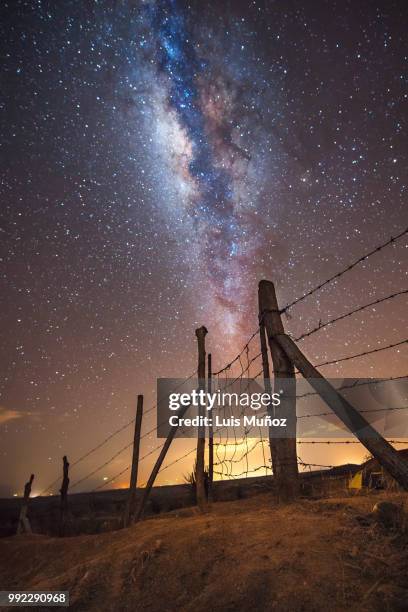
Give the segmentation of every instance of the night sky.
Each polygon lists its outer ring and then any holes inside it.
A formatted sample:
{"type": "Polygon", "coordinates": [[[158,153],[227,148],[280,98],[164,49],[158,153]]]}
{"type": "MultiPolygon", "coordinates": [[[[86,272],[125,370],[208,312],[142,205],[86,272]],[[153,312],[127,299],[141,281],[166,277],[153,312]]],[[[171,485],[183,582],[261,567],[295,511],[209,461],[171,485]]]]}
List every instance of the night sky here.
{"type": "MultiPolygon", "coordinates": [[[[144,393],[146,410],[155,402],[156,377],[187,377],[196,365],[195,327],[208,327],[207,345],[217,370],[238,352],[257,325],[257,283],[262,277],[275,281],[282,306],[408,226],[407,188],[408,8],[405,2],[299,1],[94,1],[34,2],[18,0],[1,4],[1,30],[1,238],[0,495],[19,493],[32,470],[36,475],[34,493],[44,489],[60,472],[63,453],[73,461],[134,416],[137,393],[144,393]]],[[[407,288],[408,253],[406,237],[292,309],[284,325],[295,335],[361,304],[407,288]]],[[[301,346],[314,362],[364,351],[406,338],[407,301],[403,296],[343,321],[304,340],[301,346]]],[[[329,376],[394,376],[407,374],[408,350],[405,346],[323,369],[329,376]]],[[[362,459],[366,450],[355,447],[311,449],[301,457],[329,464],[362,459]]],[[[72,479],[85,475],[133,438],[131,427],[78,467],[72,479]]],[[[88,491],[128,464],[129,451],[77,488],[88,491]]],[[[164,473],[159,482],[181,482],[193,457],[164,473]]],[[[178,440],[169,456],[175,458],[191,443],[178,440]]],[[[154,435],[142,443],[142,453],[158,445],[154,435]]],[[[145,420],[146,431],[156,424],[154,411],[145,420]]],[[[144,462],[140,478],[144,480],[152,463],[144,462]]]]}

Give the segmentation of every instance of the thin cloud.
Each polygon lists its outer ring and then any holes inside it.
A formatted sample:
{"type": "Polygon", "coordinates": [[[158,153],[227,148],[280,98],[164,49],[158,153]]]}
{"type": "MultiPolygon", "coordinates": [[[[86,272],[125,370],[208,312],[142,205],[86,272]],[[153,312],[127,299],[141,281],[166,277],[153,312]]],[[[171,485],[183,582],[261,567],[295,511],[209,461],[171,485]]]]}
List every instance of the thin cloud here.
{"type": "Polygon", "coordinates": [[[2,406],[0,406],[0,425],[3,425],[8,422],[13,420],[20,419],[27,416],[30,416],[30,413],[14,410],[8,409],[2,406]]]}

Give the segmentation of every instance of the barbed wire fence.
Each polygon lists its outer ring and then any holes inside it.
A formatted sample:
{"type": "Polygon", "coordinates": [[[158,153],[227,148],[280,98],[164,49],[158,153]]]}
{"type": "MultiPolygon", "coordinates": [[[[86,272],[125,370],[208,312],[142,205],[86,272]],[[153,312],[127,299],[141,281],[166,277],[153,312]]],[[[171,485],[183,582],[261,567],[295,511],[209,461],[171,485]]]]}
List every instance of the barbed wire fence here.
{"type": "MultiPolygon", "coordinates": [[[[112,432],[101,441],[82,455],[71,464],[71,469],[81,463],[93,454],[102,448],[118,435],[131,427],[135,422],[135,416],[125,424],[112,432]]],[[[70,485],[71,489],[81,484],[109,465],[119,456],[131,447],[134,442],[131,441],[120,449],[109,459],[98,466],[70,485]]],[[[42,496],[46,494],[61,481],[59,476],[43,489],[39,495],[42,496]]],[[[119,474],[112,478],[110,478],[93,490],[100,489],[114,481],[120,475],[130,469],[130,465],[119,474]]],[[[172,391],[175,391],[187,383],[196,376],[196,369],[189,376],[173,388],[172,391]]],[[[160,423],[142,434],[141,440],[146,439],[151,435],[156,433],[160,423]]],[[[161,449],[161,444],[160,444],[138,460],[142,461],[161,449]]],[[[158,401],[144,412],[144,417],[157,409],[158,401]]]]}
{"type": "MultiPolygon", "coordinates": [[[[269,439],[258,426],[246,427],[243,431],[239,430],[232,419],[230,427],[218,427],[213,430],[214,448],[214,474],[216,480],[231,480],[258,475],[272,475],[272,469],[269,439]]],[[[259,350],[259,327],[263,321],[264,313],[260,313],[259,323],[238,354],[212,375],[217,387],[237,389],[238,395],[247,392],[252,380],[262,386],[264,382],[264,370],[262,366],[262,354],[259,350]]],[[[279,313],[291,317],[289,311],[317,292],[335,282],[366,260],[400,240],[408,234],[408,228],[354,261],[343,269],[312,288],[280,309],[279,313]]],[[[294,338],[296,342],[301,342],[326,328],[354,315],[381,304],[389,303],[408,293],[408,289],[403,289],[378,298],[318,324],[294,338]]],[[[73,481],[70,486],[71,492],[92,479],[103,470],[110,467],[132,447],[133,442],[129,440],[106,459],[73,481]]],[[[357,359],[380,352],[392,350],[408,343],[407,338],[373,348],[368,348],[357,353],[335,357],[318,363],[314,366],[319,368],[357,359]]],[[[135,422],[134,417],[107,436],[71,463],[71,469],[77,469],[90,457],[102,450],[118,436],[129,430],[135,422]]],[[[149,444],[139,459],[139,463],[154,458],[162,451],[163,440],[152,448],[150,439],[162,424],[158,424],[142,434],[140,439],[149,444]]],[[[191,470],[194,470],[194,463],[196,448],[192,440],[192,447],[159,467],[158,475],[191,457],[191,470]]],[[[349,389],[354,387],[404,379],[408,374],[401,374],[384,379],[380,378],[363,381],[357,381],[340,386],[339,390],[349,389]]],[[[115,483],[131,469],[130,463],[92,488],[91,491],[99,491],[115,483]]],[[[299,439],[297,445],[332,445],[361,444],[359,440],[309,440],[299,439]]],[[[304,461],[298,454],[298,468],[303,471],[334,469],[332,465],[325,465],[304,461]]],[[[299,414],[298,419],[305,419],[332,416],[331,411],[317,413],[299,414]]],[[[227,421],[233,417],[232,406],[222,406],[221,420],[227,421]]],[[[59,476],[41,491],[40,495],[51,494],[60,481],[59,476]]],[[[403,405],[378,409],[379,412],[408,410],[408,406],[403,405]]],[[[317,391],[310,391],[296,396],[297,401],[310,396],[317,395],[317,391]]],[[[198,375],[195,369],[181,384],[187,383],[198,375]]],[[[407,445],[407,440],[388,440],[393,445],[407,445]]],[[[156,403],[144,412],[144,417],[158,408],[156,403]]],[[[368,410],[361,412],[373,412],[368,410]]]]}
{"type": "MultiPolygon", "coordinates": [[[[215,444],[217,460],[214,464],[218,469],[213,472],[221,479],[246,477],[265,469],[265,473],[272,472],[269,449],[269,441],[258,432],[256,436],[252,428],[245,429],[242,437],[237,437],[234,424],[232,425],[233,433],[231,439],[228,432],[226,438],[222,439],[221,431],[215,444]],[[252,436],[258,438],[254,444],[248,446],[248,441],[252,436]],[[250,458],[251,454],[256,454],[256,462],[250,466],[250,458]],[[259,462],[259,452],[262,448],[262,463],[259,462]]],[[[257,379],[263,375],[263,369],[252,375],[251,365],[261,358],[261,353],[256,353],[254,357],[249,358],[249,347],[257,335],[258,329],[252,334],[238,355],[214,374],[219,379],[220,375],[228,376],[234,365],[239,365],[239,374],[233,380],[231,384],[239,380],[239,394],[248,390],[242,388],[242,379],[247,373],[249,378],[257,379]],[[243,363],[243,356],[246,356],[246,364],[243,363]]],[[[349,272],[359,264],[391,245],[407,234],[408,228],[398,234],[356,260],[342,270],[311,289],[282,308],[279,314],[285,314],[296,305],[331,283],[337,281],[344,275],[349,272]]],[[[394,299],[400,296],[408,294],[408,288],[374,300],[324,322],[319,321],[318,325],[295,338],[296,343],[302,341],[327,327],[363,311],[394,299]]],[[[318,363],[315,367],[322,367],[356,359],[368,355],[395,348],[407,343],[408,338],[397,342],[359,352],[355,354],[331,359],[318,363]]],[[[408,406],[401,406],[372,410],[361,410],[360,413],[367,413],[406,410],[408,406]]],[[[302,419],[331,416],[332,412],[315,413],[299,415],[298,418],[302,419]]],[[[323,467],[329,469],[334,466],[323,466],[315,464],[307,464],[298,456],[299,467],[306,469],[313,467],[323,467]]],[[[370,381],[341,385],[340,389],[352,388],[361,384],[371,384],[370,381]]],[[[296,398],[301,399],[306,396],[317,395],[317,392],[308,392],[296,398]]],[[[395,380],[406,378],[404,376],[389,377],[387,380],[395,380]]],[[[405,444],[405,441],[393,441],[394,444],[405,444]]],[[[332,439],[331,444],[343,443],[332,439]]],[[[377,378],[377,383],[384,381],[377,378]]],[[[352,443],[361,444],[357,440],[352,443]]],[[[230,385],[226,384],[224,390],[230,385]]],[[[228,416],[232,416],[231,410],[228,416]]]]}

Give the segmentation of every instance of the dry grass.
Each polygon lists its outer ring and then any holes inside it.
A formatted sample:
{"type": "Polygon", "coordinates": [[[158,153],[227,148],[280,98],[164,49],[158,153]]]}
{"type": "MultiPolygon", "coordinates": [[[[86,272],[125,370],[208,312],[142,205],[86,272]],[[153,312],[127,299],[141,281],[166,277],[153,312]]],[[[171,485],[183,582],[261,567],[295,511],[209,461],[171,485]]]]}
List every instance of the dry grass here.
{"type": "MultiPolygon", "coordinates": [[[[3,588],[66,590],[70,592],[72,610],[77,611],[210,611],[273,610],[294,612],[304,610],[408,610],[408,540],[402,524],[397,530],[382,528],[372,520],[370,513],[374,503],[386,497],[384,493],[366,496],[312,501],[303,500],[291,505],[278,507],[268,493],[251,499],[215,504],[208,514],[199,514],[196,509],[185,509],[145,521],[126,530],[98,535],[59,539],[42,536],[21,536],[0,540],[0,583],[3,588]]],[[[391,499],[404,504],[406,494],[394,494],[391,499]]]]}

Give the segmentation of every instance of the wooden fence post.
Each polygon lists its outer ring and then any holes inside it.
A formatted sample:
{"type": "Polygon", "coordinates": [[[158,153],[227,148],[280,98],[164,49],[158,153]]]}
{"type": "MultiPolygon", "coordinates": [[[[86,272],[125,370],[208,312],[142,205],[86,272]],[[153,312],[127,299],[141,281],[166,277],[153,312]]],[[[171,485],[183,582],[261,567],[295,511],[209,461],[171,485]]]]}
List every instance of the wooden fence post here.
{"type": "Polygon", "coordinates": [[[290,337],[282,333],[276,333],[274,339],[299,371],[339,418],[389,473],[404,489],[408,491],[408,464],[398,453],[387,440],[383,438],[379,432],[369,424],[366,420],[320,373],[308,360],[290,337]]]}
{"type": "MultiPolygon", "coordinates": [[[[158,473],[173,439],[178,429],[178,425],[173,425],[171,428],[168,436],[157,459],[145,488],[142,493],[135,515],[134,522],[139,521],[143,514],[146,503],[158,473]]],[[[190,403],[189,405],[181,407],[180,411],[178,412],[178,416],[182,418],[190,406],[190,403]]]]}
{"type": "Polygon", "coordinates": [[[32,485],[34,478],[34,474],[31,474],[29,481],[25,484],[24,493],[18,523],[17,530],[17,534],[26,533],[32,533],[31,525],[27,516],[28,505],[29,499],[31,492],[32,485]]]}
{"type": "Polygon", "coordinates": [[[68,507],[68,501],[67,497],[69,484],[69,464],[68,460],[66,456],[63,457],[63,477],[60,492],[60,536],[65,536],[65,525],[68,507]]]}
{"type": "MultiPolygon", "coordinates": [[[[204,462],[205,450],[205,428],[201,424],[198,428],[197,447],[195,472],[196,494],[197,504],[201,510],[205,509],[207,502],[205,483],[205,466],[204,462]]],[[[197,371],[198,381],[198,391],[205,390],[205,337],[208,332],[206,328],[203,326],[195,330],[198,346],[198,367],[197,371]]],[[[199,417],[204,417],[205,413],[205,408],[200,405],[198,411],[199,417]]]]}
{"type": "MultiPolygon", "coordinates": [[[[209,440],[208,453],[209,457],[208,478],[208,500],[213,502],[213,479],[214,457],[213,423],[212,419],[215,417],[211,413],[211,423],[209,427],[209,440]]],[[[212,393],[212,355],[208,353],[207,376],[207,389],[208,393],[212,393]]]]}
{"type": "Polygon", "coordinates": [[[124,527],[127,527],[132,519],[135,508],[135,499],[137,483],[139,458],[140,442],[143,411],[143,395],[139,394],[137,400],[137,408],[136,413],[134,435],[133,450],[131,474],[129,487],[128,498],[125,507],[123,522],[124,527]]]}
{"type": "MultiPolygon", "coordinates": [[[[260,318],[260,323],[259,327],[261,352],[265,392],[270,396],[272,395],[272,390],[270,378],[269,360],[268,357],[267,344],[265,327],[261,315],[260,318]]],[[[277,459],[276,438],[272,436],[271,426],[269,429],[269,440],[271,459],[273,474],[277,474],[277,459]]],[[[267,412],[271,413],[272,409],[267,412]]]]}
{"type": "Polygon", "coordinates": [[[293,364],[274,338],[277,333],[285,333],[280,315],[273,283],[262,279],[259,284],[259,309],[260,321],[264,324],[273,361],[275,385],[276,392],[278,382],[286,388],[291,389],[291,393],[283,394],[279,408],[279,413],[285,416],[289,422],[295,425],[295,437],[277,438],[271,446],[271,451],[274,467],[274,477],[276,481],[278,498],[283,501],[289,501],[295,498],[298,493],[299,487],[296,440],[296,405],[295,388],[296,382],[293,364]]]}

